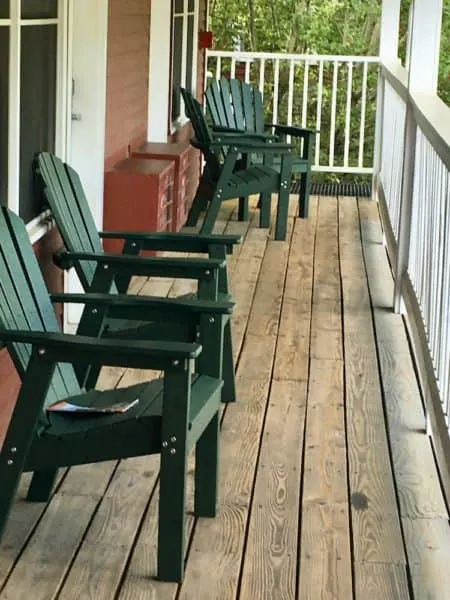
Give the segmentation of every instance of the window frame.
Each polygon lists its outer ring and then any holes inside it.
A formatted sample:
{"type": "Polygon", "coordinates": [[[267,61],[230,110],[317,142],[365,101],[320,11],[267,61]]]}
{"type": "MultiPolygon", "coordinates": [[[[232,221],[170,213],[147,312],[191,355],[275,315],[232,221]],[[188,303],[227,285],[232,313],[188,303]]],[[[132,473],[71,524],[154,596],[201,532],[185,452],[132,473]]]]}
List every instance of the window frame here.
{"type": "Polygon", "coordinates": [[[181,97],[179,103],[180,109],[178,115],[173,116],[173,99],[174,85],[181,85],[189,88],[187,79],[188,73],[187,59],[189,54],[188,37],[188,31],[189,17],[193,16],[192,58],[192,63],[190,88],[195,91],[197,87],[198,47],[199,9],[199,0],[193,0],[194,5],[193,10],[189,10],[189,0],[181,0],[183,4],[182,11],[176,13],[176,0],[172,0],[171,11],[171,66],[170,89],[170,104],[169,108],[170,130],[171,135],[185,125],[189,120],[186,116],[182,99],[181,97]],[[181,65],[181,82],[174,82],[174,67],[175,51],[174,51],[176,40],[174,39],[175,23],[175,19],[183,19],[182,28],[181,65]]]}
{"type": "MultiPolygon", "coordinates": [[[[9,18],[0,20],[0,27],[7,27],[9,31],[9,57],[8,130],[8,153],[7,190],[6,205],[19,215],[20,203],[20,129],[21,121],[20,116],[21,94],[21,33],[23,27],[32,26],[48,26],[57,25],[56,57],[55,140],[55,153],[65,159],[67,144],[68,96],[66,83],[68,67],[67,54],[68,18],[69,0],[57,0],[57,16],[53,18],[21,18],[21,0],[11,0],[9,18]]],[[[48,210],[44,210],[27,222],[27,228],[33,240],[39,239],[48,229],[48,210]]]]}

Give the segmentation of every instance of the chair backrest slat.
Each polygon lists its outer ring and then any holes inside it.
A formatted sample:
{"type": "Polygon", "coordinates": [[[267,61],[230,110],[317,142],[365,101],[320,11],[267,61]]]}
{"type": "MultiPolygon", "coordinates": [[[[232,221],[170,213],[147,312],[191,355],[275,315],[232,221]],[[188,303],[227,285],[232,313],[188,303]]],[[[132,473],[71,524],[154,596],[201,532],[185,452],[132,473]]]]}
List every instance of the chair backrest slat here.
{"type": "MultiPolygon", "coordinates": [[[[36,159],[36,171],[44,186],[44,193],[51,210],[55,218],[66,248],[70,252],[97,253],[103,252],[101,241],[79,178],[76,172],[57,157],[47,152],[41,152],[36,159]]],[[[76,261],[74,265],[83,288],[87,291],[91,287],[96,268],[96,263],[91,261],[76,261]]],[[[110,293],[117,293],[117,288],[113,282],[110,293]]]]}
{"type": "Polygon", "coordinates": [[[238,79],[230,79],[223,78],[210,84],[205,93],[206,100],[208,111],[211,117],[213,124],[228,127],[233,127],[251,132],[260,133],[264,133],[264,109],[261,92],[258,88],[251,85],[238,79]],[[215,108],[219,104],[218,97],[222,105],[221,111],[215,108]],[[233,115],[232,121],[229,115],[233,115]]]}
{"type": "Polygon", "coordinates": [[[229,109],[233,111],[234,115],[235,127],[238,129],[245,129],[246,127],[242,98],[241,82],[237,79],[233,79],[229,81],[222,79],[219,84],[220,88],[224,90],[222,97],[224,103],[230,105],[229,109]],[[230,91],[230,95],[226,95],[226,90],[229,86],[230,91]]]}
{"type": "MultiPolygon", "coordinates": [[[[23,221],[6,208],[2,207],[0,215],[0,327],[4,329],[49,332],[58,332],[60,328],[36,257],[33,250],[23,221]]],[[[80,389],[73,367],[67,364],[60,364],[56,368],[46,400],[47,404],[65,396],[77,393],[80,389]]],[[[20,376],[24,375],[30,356],[31,350],[29,346],[24,344],[12,344],[7,346],[20,376]]]]}
{"type": "Polygon", "coordinates": [[[201,105],[192,95],[192,94],[183,88],[180,88],[182,96],[184,101],[186,113],[190,120],[193,128],[196,140],[199,144],[208,168],[214,177],[219,177],[221,169],[221,156],[211,150],[212,137],[207,124],[201,105]]]}
{"type": "Polygon", "coordinates": [[[225,122],[228,127],[232,128],[236,128],[237,126],[233,109],[229,99],[231,95],[231,89],[228,80],[224,79],[219,89],[220,91],[220,99],[225,117],[225,122]]]}
{"type": "Polygon", "coordinates": [[[227,122],[226,114],[225,112],[220,89],[217,81],[215,79],[208,88],[209,96],[209,100],[208,109],[211,115],[213,123],[223,123],[227,122]]]}

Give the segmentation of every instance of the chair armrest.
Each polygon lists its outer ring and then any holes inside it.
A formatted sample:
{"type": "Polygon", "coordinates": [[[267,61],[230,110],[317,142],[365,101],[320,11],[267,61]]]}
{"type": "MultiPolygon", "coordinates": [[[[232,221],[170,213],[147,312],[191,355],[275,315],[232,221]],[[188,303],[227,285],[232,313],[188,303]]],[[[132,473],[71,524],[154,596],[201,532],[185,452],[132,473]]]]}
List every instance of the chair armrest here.
{"type": "Polygon", "coordinates": [[[158,257],[146,257],[103,253],[99,254],[91,253],[71,253],[66,251],[59,253],[59,260],[66,264],[72,264],[76,261],[87,261],[94,262],[106,269],[111,268],[116,274],[121,273],[126,275],[145,276],[157,275],[167,277],[181,277],[191,279],[197,279],[210,278],[212,271],[226,267],[226,260],[222,259],[180,258],[158,257]]]}
{"type": "Polygon", "coordinates": [[[126,241],[134,241],[140,244],[141,250],[160,250],[199,253],[208,253],[211,246],[225,246],[228,254],[232,254],[234,245],[242,243],[242,236],[238,235],[221,235],[217,234],[203,235],[196,233],[191,233],[175,232],[171,233],[165,232],[145,233],[126,231],[107,231],[98,233],[102,239],[122,239],[126,241]]]}
{"type": "Polygon", "coordinates": [[[314,135],[320,132],[316,130],[289,125],[269,124],[268,127],[273,127],[276,133],[280,133],[284,135],[290,135],[296,137],[304,137],[308,135],[314,135]]]}
{"type": "Polygon", "coordinates": [[[232,128],[227,126],[221,125],[213,125],[212,128],[213,134],[220,133],[228,133],[241,134],[245,134],[247,130],[238,128],[232,128]]]}
{"type": "MultiPolygon", "coordinates": [[[[94,305],[97,307],[104,307],[113,309],[128,309],[131,311],[159,311],[193,313],[224,314],[231,314],[235,305],[233,301],[219,301],[199,300],[195,298],[166,298],[146,296],[111,294],[92,293],[80,294],[62,294],[51,294],[51,300],[54,302],[94,305]]],[[[140,320],[140,316],[132,314],[133,318],[140,320]]]]}
{"type": "Polygon", "coordinates": [[[193,343],[157,341],[133,341],[121,339],[94,338],[86,336],[77,336],[59,333],[19,331],[0,331],[0,339],[4,342],[11,343],[20,342],[32,345],[37,348],[42,358],[51,362],[77,362],[81,360],[88,363],[137,368],[150,368],[149,363],[158,365],[163,369],[172,364],[177,367],[178,362],[196,358],[201,354],[201,344],[193,343]]]}
{"type": "Polygon", "coordinates": [[[247,141],[238,140],[231,142],[227,140],[225,141],[214,141],[210,143],[210,147],[214,148],[229,147],[241,153],[260,153],[287,154],[292,152],[293,146],[289,144],[275,142],[263,143],[265,144],[257,143],[250,143],[247,141]]]}
{"type": "Polygon", "coordinates": [[[253,139],[261,141],[272,140],[277,141],[277,136],[269,133],[263,132],[259,133],[245,130],[223,128],[223,131],[213,131],[213,140],[221,137],[225,139],[233,138],[240,139],[244,138],[247,139],[253,139]]]}

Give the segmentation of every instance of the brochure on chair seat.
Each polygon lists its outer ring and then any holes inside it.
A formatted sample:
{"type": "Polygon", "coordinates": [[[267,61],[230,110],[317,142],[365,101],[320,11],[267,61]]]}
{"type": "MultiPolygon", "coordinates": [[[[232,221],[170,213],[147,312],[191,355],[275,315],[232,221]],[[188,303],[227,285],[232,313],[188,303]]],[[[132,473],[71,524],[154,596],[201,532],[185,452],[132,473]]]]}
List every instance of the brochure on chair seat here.
{"type": "Polygon", "coordinates": [[[127,411],[139,402],[139,398],[136,399],[129,402],[120,402],[107,406],[100,407],[96,406],[84,406],[73,404],[64,400],[55,402],[46,408],[47,411],[80,414],[99,414],[122,413],[127,411]]]}

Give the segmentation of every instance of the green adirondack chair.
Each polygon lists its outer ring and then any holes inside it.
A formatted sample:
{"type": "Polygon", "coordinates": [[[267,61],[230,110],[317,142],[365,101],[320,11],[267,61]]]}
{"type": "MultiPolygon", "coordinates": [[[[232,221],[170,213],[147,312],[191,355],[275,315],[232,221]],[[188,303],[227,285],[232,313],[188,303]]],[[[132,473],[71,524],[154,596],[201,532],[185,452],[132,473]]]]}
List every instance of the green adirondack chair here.
{"type": "MultiPolygon", "coordinates": [[[[270,227],[271,193],[278,193],[278,200],[275,233],[275,240],[282,240],[286,238],[292,158],[292,149],[290,145],[273,142],[268,144],[258,136],[246,138],[241,135],[232,136],[226,135],[213,137],[209,129],[198,101],[186,90],[181,87],[181,93],[184,101],[186,113],[191,121],[195,136],[191,143],[202,152],[205,164],[197,191],[187,219],[187,225],[196,226],[202,210],[206,212],[201,230],[206,233],[212,230],[222,202],[234,198],[246,198],[252,194],[260,194],[260,227],[270,227]],[[263,163],[258,165],[246,165],[241,158],[248,153],[258,153],[263,155],[263,163]],[[277,155],[281,156],[280,169],[274,169],[270,164],[272,157],[277,155]]],[[[247,218],[247,210],[243,210],[242,218],[247,218]]]]}
{"type": "MultiPolygon", "coordinates": [[[[231,253],[234,245],[242,240],[240,236],[226,235],[207,235],[175,233],[117,232],[98,232],[78,175],[71,167],[52,154],[44,152],[37,155],[34,166],[37,180],[49,205],[67,250],[57,255],[57,264],[63,268],[75,268],[85,292],[126,293],[132,275],[175,277],[196,279],[198,283],[197,298],[204,300],[231,300],[228,287],[226,264],[227,253],[231,253]],[[140,257],[139,253],[145,250],[163,250],[200,253],[208,253],[209,258],[188,258],[140,257]],[[116,255],[103,252],[101,240],[107,238],[124,239],[123,255],[116,255]]],[[[82,334],[93,335],[101,330],[104,336],[113,337],[165,338],[195,340],[195,333],[187,331],[184,322],[146,325],[140,322],[131,323],[105,317],[101,310],[85,307],[78,330],[82,334]]],[[[227,402],[235,401],[236,395],[230,319],[226,317],[223,354],[223,400],[227,402]]],[[[80,376],[86,376],[81,382],[88,387],[95,385],[99,370],[91,365],[88,372],[79,367],[80,376]]]]}
{"type": "MultiPolygon", "coordinates": [[[[219,412],[222,387],[220,349],[224,316],[230,313],[232,306],[229,302],[211,302],[184,311],[183,318],[193,326],[201,320],[207,330],[201,344],[164,341],[114,340],[60,333],[51,300],[71,300],[71,295],[50,298],[23,222],[4,206],[0,211],[0,341],[7,346],[22,381],[19,394],[0,454],[0,537],[3,531],[20,476],[25,470],[34,472],[28,495],[30,501],[47,501],[50,496],[57,469],[62,467],[157,453],[161,454],[158,549],[158,577],[164,580],[179,581],[183,577],[185,493],[188,451],[196,446],[195,513],[199,516],[215,516],[217,500],[217,481],[219,412]],[[104,391],[91,390],[87,392],[79,385],[73,366],[81,363],[163,370],[165,378],[123,388],[104,391]],[[138,403],[126,412],[101,415],[72,415],[47,411],[46,407],[62,399],[82,406],[107,407],[120,402],[129,402],[138,398],[138,403]]],[[[153,298],[86,294],[83,300],[90,305],[102,307],[123,318],[155,310],[153,298]]]]}
{"type": "MultiPolygon", "coordinates": [[[[266,124],[264,118],[264,108],[261,92],[253,86],[238,79],[230,79],[222,78],[211,83],[206,90],[205,95],[207,109],[212,121],[214,131],[223,134],[223,132],[259,134],[266,135],[267,141],[284,141],[287,135],[298,140],[295,144],[297,151],[293,156],[292,165],[292,174],[300,174],[299,203],[299,217],[308,217],[313,143],[316,131],[305,128],[276,124],[266,124]]],[[[280,169],[280,161],[279,157],[274,157],[273,166],[280,169]]],[[[257,157],[253,155],[249,160],[256,161],[257,157]]]]}

